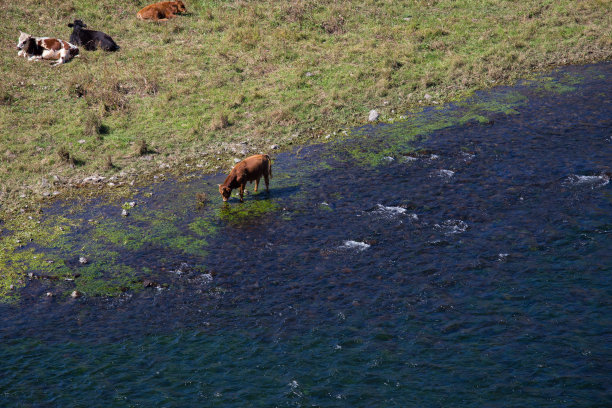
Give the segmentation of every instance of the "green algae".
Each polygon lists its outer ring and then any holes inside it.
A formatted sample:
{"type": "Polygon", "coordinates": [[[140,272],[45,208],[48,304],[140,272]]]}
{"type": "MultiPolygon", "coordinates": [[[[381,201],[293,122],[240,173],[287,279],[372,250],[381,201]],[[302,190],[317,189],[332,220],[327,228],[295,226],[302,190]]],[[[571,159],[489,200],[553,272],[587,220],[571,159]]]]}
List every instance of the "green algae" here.
{"type": "Polygon", "coordinates": [[[271,213],[278,211],[280,208],[278,204],[271,200],[265,199],[256,199],[252,200],[247,200],[244,202],[239,204],[227,203],[221,208],[216,211],[220,219],[231,224],[241,224],[247,221],[258,218],[271,213]]]}
{"type": "Polygon", "coordinates": [[[332,212],[333,210],[328,204],[320,203],[318,207],[321,210],[325,211],[332,212]]]}
{"type": "Polygon", "coordinates": [[[40,275],[56,277],[68,276],[71,270],[65,266],[65,261],[52,252],[37,250],[34,246],[56,247],[61,249],[65,244],[65,235],[71,231],[73,223],[65,217],[57,217],[53,220],[39,221],[39,214],[29,215],[21,214],[4,220],[3,233],[0,237],[0,301],[16,302],[19,298],[19,289],[25,287],[28,272],[35,272],[40,275]]]}
{"type": "Polygon", "coordinates": [[[581,81],[579,77],[574,77],[574,79],[569,79],[573,76],[565,75],[567,76],[557,79],[552,77],[544,76],[527,82],[532,91],[537,94],[548,94],[552,93],[557,94],[562,94],[574,91],[576,90],[576,86],[581,81]]]}
{"type": "Polygon", "coordinates": [[[132,225],[128,225],[115,221],[105,221],[105,222],[97,224],[94,228],[92,236],[95,239],[104,241],[131,251],[135,251],[141,248],[144,242],[142,230],[132,225]]]}
{"type": "MultiPolygon", "coordinates": [[[[75,281],[75,289],[88,296],[114,296],[127,290],[138,290],[142,285],[138,283],[138,275],[133,267],[118,262],[119,253],[107,252],[99,259],[94,260],[92,263],[78,268],[80,275],[75,281]]],[[[65,294],[69,294],[68,290],[65,294]]]]}
{"type": "MultiPolygon", "coordinates": [[[[490,124],[492,115],[513,115],[518,114],[517,108],[527,103],[528,97],[519,92],[506,92],[499,94],[495,94],[486,99],[479,96],[474,96],[454,104],[450,107],[435,107],[418,111],[402,117],[402,121],[395,121],[393,126],[388,126],[377,129],[376,137],[373,139],[368,127],[352,132],[353,143],[339,143],[336,150],[347,152],[347,156],[343,158],[334,155],[335,160],[354,161],[358,165],[375,167],[392,161],[413,151],[412,142],[420,137],[426,137],[437,131],[455,126],[460,126],[472,121],[482,124],[490,124]]],[[[557,87],[553,89],[559,90],[563,87],[557,87]]]]}
{"type": "Polygon", "coordinates": [[[217,233],[219,226],[210,219],[210,217],[203,217],[199,218],[188,225],[188,228],[195,234],[201,237],[211,236],[217,233]]]}
{"type": "Polygon", "coordinates": [[[474,121],[479,123],[484,124],[490,123],[490,119],[485,116],[477,114],[468,114],[466,115],[465,115],[459,119],[459,124],[463,125],[469,122],[474,121]]]}

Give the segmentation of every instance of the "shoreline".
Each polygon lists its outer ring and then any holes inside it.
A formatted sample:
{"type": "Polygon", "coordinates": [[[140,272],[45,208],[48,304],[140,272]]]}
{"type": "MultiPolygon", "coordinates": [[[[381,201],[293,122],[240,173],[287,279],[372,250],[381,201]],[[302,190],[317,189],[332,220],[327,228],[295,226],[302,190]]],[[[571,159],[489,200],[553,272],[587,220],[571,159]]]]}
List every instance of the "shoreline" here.
{"type": "Polygon", "coordinates": [[[492,83],[490,87],[476,90],[460,98],[452,100],[435,100],[431,98],[410,105],[401,113],[395,112],[401,108],[386,105],[382,106],[392,115],[381,115],[376,121],[368,121],[364,112],[364,120],[349,127],[331,131],[302,135],[281,144],[273,144],[266,147],[259,143],[225,143],[220,146],[209,146],[209,152],[196,156],[177,157],[173,164],[164,163],[147,166],[145,162],[153,162],[156,152],[150,152],[140,158],[144,166],[115,174],[100,172],[83,177],[79,176],[67,180],[54,175],[50,177],[52,181],[41,186],[22,186],[30,191],[30,197],[19,197],[11,204],[0,201],[0,219],[20,213],[40,213],[44,207],[51,205],[56,200],[108,198],[109,199],[128,198],[137,192],[135,188],[142,188],[171,177],[180,180],[192,178],[196,172],[200,175],[210,175],[227,172],[234,166],[234,159],[242,159],[253,154],[261,153],[273,155],[294,149],[296,145],[302,147],[320,143],[325,143],[349,137],[353,130],[369,124],[390,124],[405,120],[406,116],[417,114],[427,108],[436,107],[443,107],[449,104],[459,103],[471,97],[474,93],[489,91],[497,87],[513,86],[520,82],[544,77],[554,71],[569,66],[580,66],[610,62],[610,58],[569,65],[553,66],[544,71],[530,71],[525,76],[511,82],[492,83]],[[212,163],[212,165],[203,165],[202,162],[212,163]],[[224,150],[219,155],[219,149],[224,150]]]}

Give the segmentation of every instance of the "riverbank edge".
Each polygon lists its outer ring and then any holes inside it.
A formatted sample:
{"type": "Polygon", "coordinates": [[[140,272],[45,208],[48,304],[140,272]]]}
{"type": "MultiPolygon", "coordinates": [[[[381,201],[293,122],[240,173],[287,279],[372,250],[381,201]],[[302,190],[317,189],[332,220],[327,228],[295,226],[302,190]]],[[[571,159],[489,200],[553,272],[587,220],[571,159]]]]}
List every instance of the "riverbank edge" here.
{"type": "MultiPolygon", "coordinates": [[[[567,66],[579,66],[612,61],[612,55],[598,55],[591,58],[586,58],[580,62],[564,65],[549,65],[546,69],[526,70],[518,75],[519,80],[491,82],[491,86],[479,89],[456,98],[427,99],[414,102],[402,106],[386,105],[384,110],[393,114],[383,114],[375,121],[369,122],[367,116],[368,112],[364,112],[362,121],[345,128],[338,124],[330,124],[325,131],[317,130],[294,135],[291,139],[278,139],[277,144],[267,145],[260,140],[252,140],[243,145],[248,154],[242,154],[235,148],[219,152],[218,146],[209,145],[206,152],[202,154],[178,153],[173,162],[160,165],[155,161],[142,161],[137,171],[121,172],[112,176],[104,176],[92,174],[84,178],[77,176],[67,180],[57,178],[40,192],[40,187],[32,185],[23,185],[25,189],[32,191],[31,195],[17,197],[12,203],[0,202],[0,222],[26,214],[30,216],[41,214],[45,208],[60,200],[87,200],[97,198],[112,200],[123,198],[128,199],[139,189],[170,177],[180,180],[201,175],[210,175],[227,172],[232,168],[236,159],[242,159],[252,154],[267,153],[273,157],[279,153],[289,151],[297,147],[323,143],[350,137],[353,130],[369,123],[392,123],[404,120],[405,116],[415,114],[428,107],[438,107],[466,100],[476,92],[486,91],[501,86],[511,86],[521,81],[532,80],[567,66]],[[196,164],[198,161],[208,163],[205,165],[196,164]]],[[[0,223],[0,236],[4,234],[0,223]]]]}

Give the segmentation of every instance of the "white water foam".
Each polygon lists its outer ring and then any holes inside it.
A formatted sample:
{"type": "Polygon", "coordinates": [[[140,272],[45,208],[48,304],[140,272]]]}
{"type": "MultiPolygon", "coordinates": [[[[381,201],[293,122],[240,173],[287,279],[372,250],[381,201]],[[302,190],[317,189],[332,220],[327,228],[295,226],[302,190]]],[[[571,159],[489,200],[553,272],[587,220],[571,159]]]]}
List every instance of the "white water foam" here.
{"type": "Polygon", "coordinates": [[[435,224],[434,227],[444,232],[445,235],[450,235],[457,234],[465,232],[468,228],[468,224],[461,220],[451,220],[453,219],[444,221],[442,224],[435,224]]]}
{"type": "Polygon", "coordinates": [[[391,206],[385,206],[381,204],[376,204],[376,209],[372,212],[375,213],[375,214],[390,218],[402,214],[406,213],[406,209],[401,207],[391,206]]]}
{"type": "Polygon", "coordinates": [[[203,283],[207,284],[213,281],[213,278],[211,274],[207,273],[204,273],[199,276],[199,280],[203,283]]]}
{"type": "Polygon", "coordinates": [[[465,161],[469,161],[475,158],[475,154],[471,154],[466,152],[461,152],[461,154],[463,158],[465,161]]]}
{"type": "Polygon", "coordinates": [[[455,172],[450,170],[442,169],[435,174],[439,177],[448,180],[454,176],[455,172]]]}
{"type": "Polygon", "coordinates": [[[573,175],[569,176],[562,184],[569,186],[590,186],[592,189],[602,187],[610,183],[610,177],[606,174],[602,174],[600,175],[589,176],[581,175],[573,175]]]}
{"type": "Polygon", "coordinates": [[[348,241],[344,241],[343,245],[338,248],[342,249],[357,250],[358,252],[362,252],[370,247],[370,245],[364,242],[360,242],[351,240],[346,240],[348,241]]]}

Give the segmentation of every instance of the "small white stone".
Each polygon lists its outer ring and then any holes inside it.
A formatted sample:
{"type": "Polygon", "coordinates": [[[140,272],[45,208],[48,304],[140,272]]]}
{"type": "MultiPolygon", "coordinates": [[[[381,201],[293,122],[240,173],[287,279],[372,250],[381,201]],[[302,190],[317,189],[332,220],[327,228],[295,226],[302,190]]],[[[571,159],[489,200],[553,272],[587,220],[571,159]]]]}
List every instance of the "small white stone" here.
{"type": "Polygon", "coordinates": [[[121,213],[122,216],[127,217],[129,214],[127,210],[125,209],[123,209],[121,213]]]}
{"type": "Polygon", "coordinates": [[[73,298],[77,298],[82,296],[82,295],[79,291],[75,290],[71,293],[71,297],[73,298]]]}
{"type": "Polygon", "coordinates": [[[433,98],[430,94],[426,94],[425,93],[424,98],[429,101],[430,100],[433,98]]]}
{"type": "Polygon", "coordinates": [[[369,115],[368,119],[370,122],[375,121],[379,118],[380,114],[375,110],[371,110],[369,113],[369,115]]]}
{"type": "Polygon", "coordinates": [[[275,150],[279,148],[279,146],[275,144],[271,145],[270,148],[271,150],[275,150]]]}
{"type": "Polygon", "coordinates": [[[82,139],[78,141],[79,144],[83,144],[87,141],[83,139],[82,139]]]}
{"type": "Polygon", "coordinates": [[[242,160],[241,159],[237,158],[234,158],[234,163],[238,163],[242,160]]]}
{"type": "Polygon", "coordinates": [[[87,258],[82,256],[79,259],[79,263],[82,264],[87,264],[89,262],[87,258]]]}

